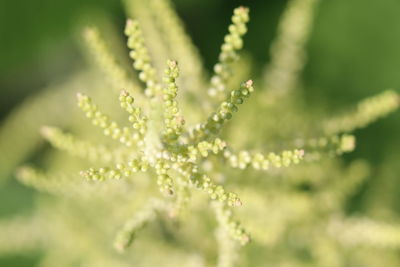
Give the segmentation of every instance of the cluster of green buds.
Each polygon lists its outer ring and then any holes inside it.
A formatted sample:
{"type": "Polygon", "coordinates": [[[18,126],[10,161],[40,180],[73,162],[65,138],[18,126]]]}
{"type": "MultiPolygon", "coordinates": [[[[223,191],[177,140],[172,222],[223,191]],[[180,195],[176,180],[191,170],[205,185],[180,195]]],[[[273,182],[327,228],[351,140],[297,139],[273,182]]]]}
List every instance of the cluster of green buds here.
{"type": "Polygon", "coordinates": [[[176,100],[178,87],[177,88],[176,80],[179,76],[179,72],[178,63],[169,59],[167,63],[168,67],[165,71],[165,75],[164,80],[166,86],[163,91],[164,107],[165,107],[164,114],[165,131],[163,134],[164,143],[168,144],[175,143],[180,135],[182,134],[183,126],[185,122],[183,117],[179,116],[179,111],[178,104],[176,100]]]}
{"type": "Polygon", "coordinates": [[[189,159],[193,162],[200,156],[205,158],[208,157],[209,153],[211,152],[215,154],[217,154],[225,149],[227,145],[225,141],[221,140],[220,138],[216,138],[213,142],[203,141],[200,142],[196,145],[192,145],[188,146],[188,155],[189,159]]]}
{"type": "Polygon", "coordinates": [[[207,193],[211,200],[217,200],[232,207],[243,205],[239,198],[235,193],[229,192],[226,191],[223,186],[215,184],[209,176],[205,174],[200,172],[198,165],[190,162],[186,162],[180,166],[176,169],[185,179],[189,184],[202,191],[207,193]]]}
{"type": "Polygon", "coordinates": [[[157,175],[157,183],[159,187],[160,191],[160,192],[165,193],[170,196],[174,194],[173,186],[173,182],[171,178],[168,174],[168,170],[170,169],[170,164],[167,162],[163,160],[159,159],[156,164],[155,168],[157,175]]]}
{"type": "MultiPolygon", "coordinates": [[[[191,131],[184,128],[184,120],[180,113],[177,99],[179,70],[177,61],[168,60],[164,78],[164,86],[162,90],[156,79],[156,73],[145,45],[142,34],[136,21],[128,20],[125,31],[128,38],[128,46],[131,50],[130,55],[134,62],[133,66],[139,73],[139,79],[146,83],[146,95],[151,97],[150,103],[139,103],[141,107],[150,107],[150,117],[146,116],[140,107],[134,106],[135,100],[128,91],[123,90],[119,97],[120,106],[127,111],[132,128],[120,127],[106,115],[101,112],[88,96],[78,94],[78,104],[95,125],[103,129],[104,134],[118,140],[129,148],[135,145],[138,151],[130,151],[127,156],[113,162],[114,166],[108,167],[90,168],[80,174],[90,180],[118,179],[131,176],[135,173],[153,169],[157,175],[156,183],[163,194],[169,197],[166,203],[173,202],[169,214],[180,214],[191,196],[191,189],[195,188],[207,194],[212,202],[219,203],[220,207],[217,216],[221,225],[232,238],[245,245],[250,239],[239,223],[233,221],[231,208],[241,206],[242,202],[235,193],[227,191],[223,185],[217,183],[206,173],[209,169],[201,170],[202,162],[212,154],[228,160],[230,166],[242,168],[252,165],[257,169],[268,169],[270,165],[277,167],[286,166],[299,162],[303,156],[303,150],[284,151],[279,155],[272,153],[265,157],[261,154],[252,155],[245,151],[234,154],[224,140],[215,137],[244,101],[254,90],[252,80],[244,81],[237,90],[232,90],[227,97],[209,117],[206,122],[198,124],[191,131]],[[162,119],[164,128],[160,128],[161,123],[154,121],[162,119]],[[162,111],[162,118],[156,112],[162,111]],[[163,97],[153,97],[158,95],[163,97]]],[[[246,31],[245,24],[248,20],[248,9],[241,7],[235,10],[229,30],[222,48],[220,63],[216,65],[212,85],[219,79],[225,83],[229,65],[237,56],[236,51],[242,47],[242,36],[246,31]]],[[[117,250],[122,250],[128,246],[133,238],[133,233],[154,217],[154,208],[149,208],[141,218],[128,221],[118,235],[116,243],[117,250]]],[[[49,138],[55,146],[87,158],[92,148],[79,143],[71,138],[68,142],[59,136],[55,140],[49,138]]]]}
{"type": "MultiPolygon", "coordinates": [[[[219,134],[226,122],[231,119],[238,108],[254,91],[252,79],[240,84],[240,89],[232,90],[205,122],[197,124],[193,129],[188,130],[184,128],[185,121],[178,106],[178,89],[177,80],[179,76],[178,61],[168,60],[164,76],[164,89],[157,81],[157,74],[145,45],[145,41],[136,21],[128,20],[125,31],[128,38],[128,46],[131,50],[129,55],[134,61],[133,66],[139,73],[139,79],[146,84],[145,94],[151,98],[146,100],[139,95],[135,102],[137,92],[133,92],[136,87],[130,84],[128,90],[123,90],[119,96],[119,104],[127,113],[131,127],[121,127],[102,112],[87,95],[78,94],[78,105],[95,126],[100,127],[105,135],[120,141],[124,145],[122,150],[113,150],[81,140],[56,128],[44,128],[43,133],[53,146],[77,156],[91,160],[111,163],[111,165],[97,168],[89,168],[81,172],[82,176],[93,181],[127,178],[138,172],[154,171],[156,175],[155,183],[166,198],[162,201],[168,214],[174,217],[180,214],[187,205],[193,189],[204,192],[217,207],[216,216],[221,228],[234,240],[245,245],[249,240],[249,236],[240,224],[232,219],[233,213],[232,208],[241,206],[242,202],[236,193],[226,191],[224,184],[217,184],[212,177],[214,160],[226,160],[231,167],[243,169],[250,165],[257,169],[268,169],[270,165],[276,167],[287,166],[298,163],[303,157],[304,150],[283,151],[280,155],[272,153],[266,156],[259,153],[253,155],[245,151],[235,154],[225,141],[215,136],[219,134]],[[209,158],[212,154],[216,157],[209,158]]],[[[242,46],[242,37],[245,32],[248,19],[248,8],[242,7],[235,9],[229,31],[222,46],[218,64],[215,67],[215,73],[210,84],[225,94],[225,83],[229,76],[229,66],[237,57],[237,52],[242,46]]],[[[126,223],[117,235],[115,246],[119,251],[123,251],[131,243],[136,232],[155,217],[155,213],[162,206],[153,203],[126,223]]],[[[89,31],[87,37],[95,50],[109,55],[97,32],[89,31]]],[[[114,79],[125,77],[111,58],[106,57],[98,62],[103,66],[117,70],[112,74],[119,76],[114,79]]],[[[29,175],[23,175],[36,180],[36,172],[26,171],[29,175]]]]}
{"type": "MultiPolygon", "coordinates": [[[[114,167],[102,167],[97,169],[93,168],[81,172],[81,175],[92,180],[117,179],[124,177],[128,177],[139,171],[145,172],[150,167],[154,169],[157,175],[157,183],[161,192],[171,196],[174,194],[174,183],[172,178],[168,172],[171,168],[181,174],[185,181],[181,181],[180,185],[188,186],[190,185],[207,193],[211,200],[217,200],[230,206],[240,206],[241,202],[237,195],[226,191],[222,185],[215,184],[209,176],[198,171],[198,166],[196,161],[201,158],[207,158],[210,152],[216,154],[225,149],[227,143],[216,137],[212,142],[204,141],[197,142],[192,145],[178,144],[182,149],[178,151],[168,146],[177,140],[169,140],[164,149],[160,150],[156,155],[155,161],[149,159],[144,155],[122,162],[117,163],[114,167]]],[[[133,128],[138,131],[140,138],[144,136],[147,130],[145,125],[146,117],[142,115],[140,109],[133,107],[134,99],[124,90],[120,96],[120,101],[121,107],[129,112],[129,119],[133,124],[133,128]]],[[[92,102],[89,97],[79,96],[79,106],[85,111],[98,113],[100,118],[104,116],[92,102]]],[[[232,93],[231,97],[228,103],[243,103],[239,99],[244,96],[248,96],[252,90],[252,84],[248,82],[244,84],[242,90],[238,93],[232,93]]],[[[172,63],[168,75],[173,77],[176,70],[176,64],[172,63]]],[[[224,103],[217,114],[224,114],[228,112],[224,103]]],[[[139,139],[142,141],[141,146],[144,150],[147,144],[145,140],[139,139]]],[[[166,123],[165,128],[170,130],[170,124],[166,123]]],[[[130,135],[132,140],[137,141],[138,138],[132,138],[136,135],[130,135]]],[[[176,98],[176,93],[174,95],[168,94],[166,95],[176,98]]],[[[177,113],[174,109],[173,113],[174,117],[177,113]]],[[[104,123],[105,127],[111,123],[104,123]]],[[[176,87],[175,81],[172,87],[176,87]]],[[[186,190],[180,189],[181,193],[186,190]]],[[[166,108],[168,114],[168,105],[166,108]]],[[[96,126],[100,123],[94,123],[96,126]]]]}
{"type": "Polygon", "coordinates": [[[271,166],[277,168],[283,167],[287,167],[293,164],[297,164],[303,159],[305,152],[301,149],[297,149],[293,150],[286,150],[279,154],[271,152],[269,154],[265,155],[261,153],[251,153],[247,151],[242,151],[235,153],[229,150],[225,150],[224,155],[231,167],[236,168],[244,169],[251,165],[254,169],[261,170],[268,170],[271,166]]]}
{"type": "Polygon", "coordinates": [[[235,61],[238,57],[237,51],[243,47],[243,42],[242,37],[247,31],[246,23],[249,21],[249,12],[248,8],[243,7],[235,8],[232,18],[232,23],[229,27],[229,33],[224,37],[224,42],[221,47],[221,51],[219,57],[219,61],[214,67],[214,74],[211,79],[211,87],[208,92],[210,96],[220,97],[224,95],[226,91],[226,82],[232,75],[231,67],[231,63],[235,61]]]}
{"type": "Polygon", "coordinates": [[[234,112],[238,111],[237,105],[243,104],[245,98],[248,98],[254,90],[252,80],[249,80],[241,84],[240,89],[231,91],[230,96],[224,101],[220,105],[217,111],[209,116],[206,123],[200,124],[195,127],[192,131],[191,136],[196,140],[201,140],[208,139],[210,136],[218,134],[226,122],[232,118],[234,112]]]}
{"type": "Polygon", "coordinates": [[[109,116],[106,115],[99,110],[97,105],[92,102],[92,99],[85,95],[79,93],[77,94],[78,102],[78,106],[84,111],[87,118],[91,119],[93,125],[98,126],[102,128],[104,134],[118,140],[129,147],[133,145],[132,134],[128,127],[120,128],[116,122],[110,120],[109,116]]]}
{"type": "MultiPolygon", "coordinates": [[[[262,171],[292,166],[306,160],[317,160],[327,155],[336,156],[353,150],[355,146],[355,136],[346,134],[364,126],[398,108],[400,101],[397,93],[389,91],[361,102],[354,111],[321,123],[324,137],[296,140],[293,149],[275,153],[265,153],[242,150],[236,151],[220,135],[224,127],[254,90],[252,80],[242,82],[242,74],[233,73],[234,68],[242,68],[243,64],[235,64],[243,44],[243,36],[247,32],[248,8],[242,7],[236,8],[212,75],[209,84],[205,84],[201,63],[177,19],[166,2],[155,0],[146,1],[136,0],[135,13],[147,13],[137,17],[153,24],[146,28],[147,46],[138,22],[128,18],[125,32],[134,70],[138,71],[138,79],[131,79],[129,72],[120,65],[95,28],[86,28],[85,36],[90,48],[103,72],[116,90],[124,88],[119,96],[119,104],[127,113],[128,127],[120,126],[123,122],[112,121],[87,95],[77,94],[78,104],[92,124],[100,128],[105,135],[123,144],[114,149],[104,145],[98,145],[78,138],[55,127],[42,127],[42,134],[54,147],[97,164],[87,166],[80,174],[90,182],[83,181],[75,174],[61,175],[57,173],[49,175],[30,167],[21,168],[18,173],[18,179],[25,184],[49,193],[85,194],[92,197],[84,187],[90,187],[96,191],[102,186],[115,195],[121,194],[124,202],[131,208],[131,204],[119,190],[111,191],[109,185],[118,185],[132,198],[130,182],[137,192],[144,188],[143,195],[151,197],[144,207],[140,196],[132,206],[140,205],[141,209],[124,223],[116,235],[114,246],[121,253],[132,243],[138,231],[157,217],[167,214],[170,220],[182,215],[196,189],[208,198],[207,203],[213,208],[218,226],[217,237],[224,258],[218,260],[219,267],[232,265],[235,247],[250,242],[250,235],[234,217],[234,211],[243,205],[253,203],[242,190],[243,203],[237,194],[228,190],[231,181],[221,173],[230,167],[243,170],[249,168],[262,171]],[[182,88],[182,99],[201,100],[205,88],[214,102],[199,105],[205,110],[216,107],[210,115],[190,129],[185,128],[185,120],[178,105],[178,83],[182,88]],[[159,70],[167,57],[166,51],[179,60],[182,73],[178,66],[178,61],[168,59],[162,85],[159,70]],[[136,179],[139,172],[146,172],[149,179],[136,179]],[[127,183],[106,180],[127,178],[127,183]],[[140,8],[141,4],[151,7],[151,12],[140,8]],[[162,194],[162,199],[152,199],[153,195],[160,195],[159,190],[162,194]],[[156,36],[159,31],[164,36],[156,36]],[[161,57],[151,58],[151,54],[161,57]],[[144,95],[141,89],[144,83],[144,95]]],[[[284,91],[288,91],[297,84],[298,74],[304,65],[303,46],[309,31],[310,15],[316,0],[295,0],[281,27],[282,37],[273,45],[272,63],[269,71],[273,76],[266,76],[268,88],[284,91]]],[[[384,224],[376,224],[369,220],[346,221],[332,222],[329,231],[340,238],[340,242],[357,244],[372,243],[378,246],[400,247],[400,229],[384,224]]],[[[276,205],[285,228],[292,212],[285,212],[285,206],[305,214],[304,209],[308,209],[309,195],[297,192],[298,179],[295,187],[276,191],[277,200],[264,197],[270,193],[260,188],[248,191],[256,197],[255,205],[280,202],[288,202],[283,205],[276,205]]],[[[338,203],[367,176],[364,165],[349,169],[351,179],[330,184],[329,190],[318,193],[317,198],[322,203],[338,203]]],[[[115,215],[120,215],[127,210],[123,206],[115,215]]],[[[195,205],[204,200],[199,198],[193,201],[195,205]]],[[[110,195],[106,193],[104,201],[108,201],[110,195]]],[[[56,163],[65,163],[57,158],[56,163]]],[[[258,99],[279,99],[263,97],[258,99]]],[[[234,183],[242,177],[235,177],[234,183]]],[[[232,187],[238,188],[240,182],[232,187]]],[[[102,265],[113,266],[107,262],[102,265]]],[[[313,176],[305,172],[305,176],[313,176]]],[[[111,209],[116,205],[112,202],[111,209]]]]}
{"type": "MultiPolygon", "coordinates": [[[[211,178],[206,175],[202,175],[199,177],[192,177],[193,180],[198,181],[200,182],[196,184],[198,185],[198,187],[207,192],[212,200],[218,200],[221,202],[226,202],[228,205],[233,207],[242,205],[242,203],[237,194],[230,192],[226,192],[226,191],[221,185],[217,185],[212,182],[211,178]]],[[[201,174],[196,174],[199,175],[201,174]]]]}
{"type": "Polygon", "coordinates": [[[139,79],[146,84],[145,94],[150,97],[154,96],[162,90],[156,81],[156,70],[152,66],[150,60],[150,56],[148,51],[145,45],[143,35],[140,29],[137,21],[131,20],[129,19],[126,24],[125,33],[128,38],[127,45],[131,50],[129,54],[134,61],[133,66],[139,73],[139,79]]]}
{"type": "MultiPolygon", "coordinates": [[[[244,150],[236,152],[223,139],[216,137],[244,101],[254,92],[253,81],[249,80],[241,84],[239,89],[233,90],[227,94],[225,100],[220,102],[215,112],[211,113],[205,121],[188,130],[184,127],[185,121],[178,106],[178,79],[180,72],[177,61],[168,60],[164,76],[164,88],[157,81],[157,74],[145,45],[145,41],[136,21],[128,20],[125,31],[128,38],[128,45],[134,68],[139,72],[139,79],[146,84],[145,94],[152,99],[145,101],[140,96],[136,102],[130,91],[124,90],[119,94],[119,104],[127,113],[131,127],[121,127],[101,111],[87,95],[78,94],[78,104],[95,126],[101,127],[104,134],[120,141],[125,146],[121,153],[79,139],[56,128],[48,127],[43,128],[43,134],[53,146],[77,156],[91,160],[99,160],[113,165],[81,171],[81,175],[90,180],[100,181],[108,179],[116,179],[127,178],[138,172],[155,171],[157,188],[168,198],[162,201],[153,202],[126,223],[117,235],[115,246],[121,252],[131,243],[136,232],[154,218],[158,210],[164,210],[171,216],[176,217],[186,207],[194,188],[206,193],[215,209],[220,230],[243,245],[251,239],[240,223],[233,219],[233,208],[241,206],[242,202],[237,194],[227,191],[223,184],[217,184],[212,177],[215,160],[226,162],[228,166],[241,169],[252,167],[257,170],[267,170],[272,167],[277,168],[286,167],[297,164],[305,158],[305,149],[309,155],[325,152],[336,155],[353,150],[355,142],[353,135],[331,135],[332,137],[315,138],[295,144],[299,149],[285,150],[280,153],[255,153],[244,150]]],[[[212,90],[226,95],[226,82],[230,75],[230,65],[237,57],[237,52],[242,46],[242,37],[245,32],[248,19],[248,9],[242,7],[235,9],[229,31],[222,46],[218,64],[214,68],[215,73],[211,80],[212,90]]],[[[349,130],[350,118],[357,118],[351,129],[359,127],[382,114],[389,112],[398,104],[398,97],[391,92],[361,104],[357,112],[344,118],[337,119],[335,125],[337,131],[349,130]]],[[[39,173],[27,168],[21,176],[26,178],[26,182],[36,181],[39,173]]],[[[98,41],[98,36],[93,32],[89,32],[89,39],[98,41]]],[[[110,65],[113,61],[106,58],[105,65],[110,65]]],[[[96,48],[102,51],[106,48],[101,45],[96,48]]]]}
{"type": "Polygon", "coordinates": [[[126,110],[129,114],[128,120],[132,123],[132,128],[136,130],[137,133],[133,135],[133,139],[137,142],[139,146],[143,146],[144,138],[147,132],[147,127],[146,123],[148,119],[147,117],[143,115],[141,109],[138,107],[133,107],[134,99],[127,91],[123,90],[121,93],[119,98],[121,107],[126,110]]]}
{"type": "Polygon", "coordinates": [[[138,171],[146,172],[149,166],[149,164],[145,158],[146,157],[140,157],[142,158],[129,160],[126,164],[121,163],[117,163],[114,168],[102,167],[97,169],[91,168],[85,171],[81,171],[81,175],[86,178],[92,180],[116,179],[119,179],[123,177],[128,177],[135,173],[140,172],[138,171]]]}

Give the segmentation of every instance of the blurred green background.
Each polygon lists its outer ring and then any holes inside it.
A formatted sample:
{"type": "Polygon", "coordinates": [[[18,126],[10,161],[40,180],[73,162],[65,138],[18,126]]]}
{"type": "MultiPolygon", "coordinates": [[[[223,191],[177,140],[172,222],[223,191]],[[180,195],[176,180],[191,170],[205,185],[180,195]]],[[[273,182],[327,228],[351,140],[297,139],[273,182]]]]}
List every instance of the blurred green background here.
{"type": "MultiPolygon", "coordinates": [[[[303,75],[306,100],[310,105],[323,103],[327,111],[334,112],[348,106],[364,97],[372,95],[388,88],[400,89],[400,15],[400,0],[330,0],[321,2],[318,9],[311,38],[307,48],[309,60],[303,75]]],[[[28,96],[36,93],[50,83],[62,79],[83,65],[84,59],[77,44],[76,28],[82,17],[94,12],[102,12],[110,16],[112,20],[122,31],[125,17],[121,3],[117,0],[48,0],[26,1],[0,0],[0,121],[4,119],[15,106],[28,96]]],[[[209,70],[217,57],[233,8],[239,5],[249,6],[251,10],[251,20],[248,33],[245,38],[245,49],[250,52],[256,63],[255,71],[261,71],[263,65],[268,61],[269,46],[275,34],[279,17],[287,1],[279,0],[238,1],[230,0],[174,0],[176,7],[195,43],[199,48],[209,70]]],[[[373,174],[352,204],[352,210],[361,211],[364,203],[374,204],[378,210],[394,210],[400,213],[399,202],[400,183],[398,178],[399,168],[400,126],[399,113],[397,112],[365,129],[356,132],[358,143],[357,150],[345,159],[360,158],[367,159],[373,165],[373,174]]],[[[11,181],[8,185],[0,188],[0,218],[18,213],[31,207],[34,192],[11,181]]],[[[35,266],[35,261],[41,255],[11,255],[6,258],[0,258],[0,266],[35,266]]]]}

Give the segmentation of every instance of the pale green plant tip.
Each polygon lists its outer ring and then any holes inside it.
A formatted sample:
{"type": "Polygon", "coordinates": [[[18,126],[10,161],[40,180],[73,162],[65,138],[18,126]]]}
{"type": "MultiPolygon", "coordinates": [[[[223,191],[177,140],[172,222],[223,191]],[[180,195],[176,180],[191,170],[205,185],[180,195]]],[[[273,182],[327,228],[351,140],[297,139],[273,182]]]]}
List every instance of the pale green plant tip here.
{"type": "Polygon", "coordinates": [[[191,138],[195,141],[199,141],[206,140],[218,134],[219,134],[226,122],[232,118],[234,113],[238,111],[238,105],[243,104],[245,98],[248,98],[254,90],[252,80],[249,80],[240,84],[240,88],[236,90],[232,90],[226,100],[221,103],[218,108],[216,112],[211,113],[206,122],[207,123],[198,124],[195,128],[190,131],[191,138]]]}
{"type": "Polygon", "coordinates": [[[234,152],[229,149],[226,149],[223,155],[227,160],[230,166],[234,168],[245,169],[251,166],[252,167],[257,170],[268,170],[271,166],[276,168],[287,167],[293,164],[299,164],[304,158],[306,152],[302,149],[296,149],[291,151],[287,150],[282,152],[278,154],[271,152],[267,154],[259,153],[251,153],[245,150],[237,152],[234,152]]]}
{"type": "Polygon", "coordinates": [[[249,20],[249,9],[244,7],[240,7],[235,9],[232,18],[232,24],[228,28],[229,32],[224,38],[224,42],[221,47],[221,51],[219,57],[219,61],[214,67],[214,74],[211,78],[210,82],[211,86],[208,91],[209,95],[217,99],[222,99],[227,89],[227,80],[232,77],[231,64],[239,58],[237,51],[241,49],[243,45],[242,37],[247,32],[246,24],[249,20]]]}
{"type": "Polygon", "coordinates": [[[133,20],[127,20],[125,31],[126,36],[128,37],[127,44],[128,48],[131,49],[129,55],[134,61],[133,66],[139,73],[139,79],[146,84],[145,93],[147,96],[151,98],[160,93],[161,87],[158,83],[156,76],[156,71],[152,65],[149,53],[144,43],[144,38],[139,26],[138,22],[133,20]]]}
{"type": "Polygon", "coordinates": [[[168,60],[164,78],[165,86],[163,90],[164,110],[164,119],[165,129],[163,135],[164,143],[169,144],[175,144],[182,134],[185,121],[181,115],[179,115],[180,111],[179,109],[177,99],[178,87],[176,79],[179,77],[179,73],[178,62],[174,60],[168,60]]]}

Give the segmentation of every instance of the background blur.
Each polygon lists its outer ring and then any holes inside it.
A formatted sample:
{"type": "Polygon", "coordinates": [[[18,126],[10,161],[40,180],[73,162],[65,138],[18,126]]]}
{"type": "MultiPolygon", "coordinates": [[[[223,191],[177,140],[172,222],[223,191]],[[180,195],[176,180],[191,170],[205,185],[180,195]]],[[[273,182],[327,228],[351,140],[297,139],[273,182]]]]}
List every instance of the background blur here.
{"type": "MultiPolygon", "coordinates": [[[[323,103],[327,111],[334,112],[361,99],[389,88],[400,90],[400,15],[400,0],[322,0],[318,8],[311,39],[307,48],[309,59],[303,76],[306,98],[310,105],[323,103]]],[[[83,17],[88,18],[94,13],[104,13],[110,16],[112,20],[122,31],[125,19],[120,1],[102,0],[47,0],[25,1],[0,0],[0,123],[12,109],[26,97],[36,93],[50,83],[61,80],[82,66],[84,59],[77,41],[77,26],[83,17]]],[[[275,34],[279,17],[286,3],[284,0],[242,0],[174,0],[177,10],[186,24],[187,30],[200,50],[208,69],[214,64],[233,9],[239,5],[249,6],[251,10],[251,19],[248,33],[245,38],[245,48],[261,68],[268,60],[269,46],[275,34]]],[[[356,151],[345,157],[349,158],[364,158],[373,164],[373,174],[359,194],[355,197],[349,208],[359,212],[366,203],[375,206],[378,213],[393,210],[400,212],[399,200],[400,182],[398,178],[400,171],[399,157],[400,139],[400,114],[397,112],[365,129],[356,132],[358,143],[356,151]]],[[[0,218],[12,215],[30,208],[34,192],[10,180],[5,187],[0,187],[0,218]]],[[[0,266],[33,266],[40,255],[13,255],[6,258],[0,258],[0,266]]]]}

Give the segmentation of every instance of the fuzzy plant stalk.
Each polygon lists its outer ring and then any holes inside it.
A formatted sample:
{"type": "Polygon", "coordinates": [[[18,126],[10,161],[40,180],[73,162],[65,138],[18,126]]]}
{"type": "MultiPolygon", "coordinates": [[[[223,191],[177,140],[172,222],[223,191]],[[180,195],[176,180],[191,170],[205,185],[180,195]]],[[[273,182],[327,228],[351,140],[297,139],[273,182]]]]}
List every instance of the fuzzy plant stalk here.
{"type": "MultiPolygon", "coordinates": [[[[26,136],[23,122],[29,122],[27,129],[31,133],[40,128],[39,133],[55,150],[47,149],[40,155],[39,166],[25,165],[16,171],[18,181],[39,191],[34,214],[0,221],[0,255],[34,250],[42,252],[40,266],[59,266],[62,257],[62,266],[223,266],[375,266],[364,262],[372,255],[377,256],[385,267],[400,264],[400,225],[362,216],[349,216],[346,212],[346,202],[362,185],[370,175],[372,169],[366,161],[356,159],[345,165],[339,157],[356,149],[356,138],[354,132],[395,111],[399,105],[399,95],[392,89],[364,100],[340,114],[317,114],[297,99],[302,96],[299,76],[305,64],[304,48],[310,32],[318,0],[290,0],[281,20],[277,37],[271,49],[271,60],[260,77],[244,77],[251,63],[241,57],[250,11],[246,6],[234,9],[216,64],[209,75],[204,68],[197,51],[169,0],[125,0],[127,18],[124,33],[132,69],[125,68],[114,52],[110,39],[96,25],[89,25],[82,31],[86,45],[85,52],[93,58],[87,67],[89,73],[75,86],[69,85],[57,94],[45,93],[25,104],[8,119],[0,133],[0,147],[7,152],[15,141],[26,136]],[[72,113],[42,114],[37,105],[56,111],[61,107],[72,113]],[[72,99],[75,92],[77,106],[63,101],[72,99]]],[[[37,137],[30,137],[0,170],[8,170],[28,156],[37,144],[37,137]]]]}

